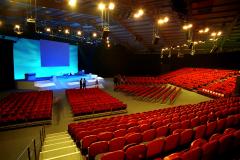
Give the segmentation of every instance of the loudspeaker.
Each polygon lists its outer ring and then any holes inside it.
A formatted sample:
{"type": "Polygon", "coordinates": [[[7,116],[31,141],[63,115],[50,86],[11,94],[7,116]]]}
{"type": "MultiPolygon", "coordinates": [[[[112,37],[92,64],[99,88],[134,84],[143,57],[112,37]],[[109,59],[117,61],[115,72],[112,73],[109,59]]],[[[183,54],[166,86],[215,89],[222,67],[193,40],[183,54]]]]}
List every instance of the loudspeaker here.
{"type": "Polygon", "coordinates": [[[154,45],[158,44],[158,42],[160,38],[158,35],[155,35],[153,39],[152,44],[154,45]]]}
{"type": "Polygon", "coordinates": [[[29,34],[34,33],[35,33],[35,27],[36,23],[32,22],[27,22],[26,25],[27,31],[29,34]]]}
{"type": "Polygon", "coordinates": [[[236,84],[235,91],[235,95],[240,95],[240,77],[239,75],[236,79],[236,84]]]}
{"type": "Polygon", "coordinates": [[[102,37],[103,41],[104,40],[109,36],[110,30],[108,28],[104,28],[103,30],[102,37]]]}

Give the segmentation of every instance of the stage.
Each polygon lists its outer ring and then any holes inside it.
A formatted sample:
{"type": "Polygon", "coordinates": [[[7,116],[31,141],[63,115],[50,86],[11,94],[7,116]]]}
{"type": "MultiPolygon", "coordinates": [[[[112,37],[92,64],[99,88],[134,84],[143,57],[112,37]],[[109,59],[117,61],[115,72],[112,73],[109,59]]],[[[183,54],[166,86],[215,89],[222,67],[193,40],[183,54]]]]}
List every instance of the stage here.
{"type": "Polygon", "coordinates": [[[97,79],[98,81],[98,86],[99,88],[103,88],[104,79],[102,77],[98,77],[98,75],[92,74],[85,74],[81,75],[69,75],[57,76],[47,77],[37,78],[29,80],[17,80],[16,83],[17,89],[34,90],[53,90],[62,89],[79,88],[79,82],[81,78],[83,79],[85,78],[87,82],[86,84],[87,86],[85,87],[90,88],[97,87],[96,82],[97,79]]]}

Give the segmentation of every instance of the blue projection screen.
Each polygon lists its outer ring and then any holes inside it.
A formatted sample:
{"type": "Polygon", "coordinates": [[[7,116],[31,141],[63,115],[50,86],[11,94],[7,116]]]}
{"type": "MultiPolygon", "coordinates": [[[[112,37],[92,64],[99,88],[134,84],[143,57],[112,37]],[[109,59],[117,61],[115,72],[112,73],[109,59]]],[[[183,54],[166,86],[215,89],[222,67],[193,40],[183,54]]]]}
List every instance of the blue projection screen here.
{"type": "Polygon", "coordinates": [[[55,75],[58,76],[68,73],[77,73],[78,71],[78,56],[77,54],[78,50],[77,46],[73,45],[69,45],[69,65],[67,66],[59,66],[43,67],[41,64],[41,55],[40,42],[39,40],[35,40],[25,39],[24,38],[17,40],[17,41],[14,45],[14,77],[16,80],[20,79],[24,79],[26,73],[36,73],[36,77],[47,77],[55,75]]]}
{"type": "Polygon", "coordinates": [[[41,62],[41,66],[44,67],[48,67],[65,66],[69,66],[69,44],[65,43],[52,41],[44,40],[40,40],[40,44],[41,62]]]}

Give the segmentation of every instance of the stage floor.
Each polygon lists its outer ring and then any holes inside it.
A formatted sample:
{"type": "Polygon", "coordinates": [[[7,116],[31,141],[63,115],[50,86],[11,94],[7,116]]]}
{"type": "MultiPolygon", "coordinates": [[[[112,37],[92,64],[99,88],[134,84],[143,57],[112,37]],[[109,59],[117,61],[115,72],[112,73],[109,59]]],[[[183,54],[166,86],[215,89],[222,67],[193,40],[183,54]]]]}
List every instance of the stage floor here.
{"type": "Polygon", "coordinates": [[[99,88],[103,88],[104,79],[103,78],[93,74],[86,74],[84,75],[76,75],[60,76],[56,76],[48,78],[38,78],[34,80],[20,80],[16,81],[17,89],[22,89],[41,90],[55,90],[62,89],[79,88],[80,85],[79,82],[81,78],[83,79],[85,78],[87,82],[87,88],[90,88],[97,87],[96,82],[97,79],[98,81],[98,86],[99,88]]]}

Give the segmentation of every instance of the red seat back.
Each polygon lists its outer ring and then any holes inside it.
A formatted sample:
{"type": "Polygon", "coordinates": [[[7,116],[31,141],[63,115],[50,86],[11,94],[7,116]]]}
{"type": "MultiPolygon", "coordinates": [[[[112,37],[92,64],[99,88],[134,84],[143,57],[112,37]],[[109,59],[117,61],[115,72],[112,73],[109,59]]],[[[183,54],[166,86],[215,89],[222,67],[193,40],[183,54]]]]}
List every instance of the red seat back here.
{"type": "Polygon", "coordinates": [[[113,138],[113,139],[109,141],[109,151],[114,151],[123,149],[126,143],[126,139],[123,137],[116,137],[118,138],[113,138]]]}
{"type": "Polygon", "coordinates": [[[142,160],[146,158],[147,147],[143,144],[138,144],[140,145],[136,145],[131,147],[126,150],[126,159],[129,160],[142,160]]]}
{"type": "Polygon", "coordinates": [[[125,151],[119,150],[112,152],[104,153],[100,159],[101,160],[124,160],[125,153],[123,152],[125,151]]]}

